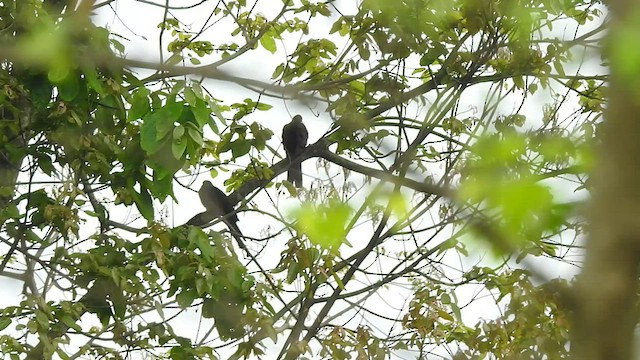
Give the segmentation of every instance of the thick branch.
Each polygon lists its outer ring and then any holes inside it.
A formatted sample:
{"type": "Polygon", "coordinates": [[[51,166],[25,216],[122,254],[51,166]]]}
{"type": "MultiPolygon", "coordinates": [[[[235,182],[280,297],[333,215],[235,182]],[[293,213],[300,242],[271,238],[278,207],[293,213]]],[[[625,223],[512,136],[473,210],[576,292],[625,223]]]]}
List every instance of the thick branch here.
{"type": "Polygon", "coordinates": [[[578,278],[575,290],[575,320],[572,347],[574,358],[584,360],[617,359],[628,359],[637,358],[633,354],[634,333],[638,322],[638,270],[640,262],[640,165],[637,156],[640,152],[638,137],[640,133],[640,98],[637,93],[640,76],[637,69],[624,71],[623,63],[635,63],[637,56],[628,59],[626,49],[622,49],[620,39],[626,39],[629,27],[636,27],[637,15],[640,8],[634,0],[611,1],[613,17],[611,34],[612,56],[610,97],[606,112],[601,145],[597,152],[599,160],[592,176],[594,190],[590,208],[590,218],[591,232],[588,241],[583,273],[578,278]]]}
{"type": "MultiPolygon", "coordinates": [[[[365,175],[395,184],[410,188],[419,192],[447,197],[451,195],[448,189],[425,182],[420,182],[383,171],[367,167],[340,157],[328,149],[328,144],[323,138],[317,142],[307,147],[299,158],[303,161],[313,157],[319,157],[335,164],[365,175]]],[[[268,179],[254,179],[246,182],[236,191],[228,196],[234,205],[239,202],[249,194],[257,189],[265,186],[276,177],[286,171],[290,163],[285,159],[272,165],[271,169],[273,173],[272,177],[268,179]]]]}

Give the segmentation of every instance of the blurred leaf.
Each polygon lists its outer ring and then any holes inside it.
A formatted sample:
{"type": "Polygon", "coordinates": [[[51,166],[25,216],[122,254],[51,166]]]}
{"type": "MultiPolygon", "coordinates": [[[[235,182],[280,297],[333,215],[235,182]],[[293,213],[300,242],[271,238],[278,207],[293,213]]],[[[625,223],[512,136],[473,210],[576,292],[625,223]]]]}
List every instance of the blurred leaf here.
{"type": "Polygon", "coordinates": [[[334,198],[330,198],[326,205],[321,205],[305,204],[296,212],[296,216],[299,220],[296,226],[300,232],[304,233],[308,237],[310,242],[323,248],[335,252],[346,239],[346,232],[345,227],[352,211],[348,204],[341,202],[334,198]]]}

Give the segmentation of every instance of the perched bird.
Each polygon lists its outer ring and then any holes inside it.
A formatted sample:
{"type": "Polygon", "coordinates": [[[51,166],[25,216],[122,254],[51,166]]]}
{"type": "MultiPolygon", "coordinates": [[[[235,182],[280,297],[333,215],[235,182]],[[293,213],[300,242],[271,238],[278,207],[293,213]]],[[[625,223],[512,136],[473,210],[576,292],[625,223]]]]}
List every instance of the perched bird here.
{"type": "Polygon", "coordinates": [[[198,192],[201,202],[207,211],[196,215],[187,222],[188,225],[204,225],[217,218],[221,218],[241,247],[244,248],[242,240],[242,234],[237,225],[238,220],[237,216],[234,212],[234,208],[231,202],[225,193],[216,187],[209,181],[204,181],[198,192]]]}
{"type": "Polygon", "coordinates": [[[302,117],[299,115],[295,115],[290,122],[283,127],[282,136],[282,140],[285,151],[290,163],[290,166],[288,171],[287,180],[292,183],[297,187],[302,187],[302,181],[301,160],[297,159],[303,151],[307,143],[308,137],[308,132],[305,126],[302,122],[302,117]]]}

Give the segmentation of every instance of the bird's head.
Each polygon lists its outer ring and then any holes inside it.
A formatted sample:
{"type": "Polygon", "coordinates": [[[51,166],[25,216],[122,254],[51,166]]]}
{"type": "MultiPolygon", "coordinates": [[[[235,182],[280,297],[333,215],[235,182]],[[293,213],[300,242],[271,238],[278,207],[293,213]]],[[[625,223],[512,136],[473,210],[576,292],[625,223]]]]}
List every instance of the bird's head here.
{"type": "Polygon", "coordinates": [[[202,183],[202,188],[209,188],[213,187],[212,183],[209,181],[207,180],[202,183]]]}

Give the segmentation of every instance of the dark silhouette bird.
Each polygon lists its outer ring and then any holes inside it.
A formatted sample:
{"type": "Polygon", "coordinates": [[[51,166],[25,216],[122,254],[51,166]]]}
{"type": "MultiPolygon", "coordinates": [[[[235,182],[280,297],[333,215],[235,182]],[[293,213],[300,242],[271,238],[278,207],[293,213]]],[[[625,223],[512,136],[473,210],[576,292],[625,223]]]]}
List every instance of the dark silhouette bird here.
{"type": "Polygon", "coordinates": [[[227,195],[222,191],[216,187],[209,181],[204,181],[198,192],[201,202],[207,211],[198,214],[191,218],[186,225],[193,225],[202,226],[218,218],[220,218],[229,229],[238,242],[240,247],[244,249],[244,245],[242,241],[242,233],[237,225],[238,220],[237,216],[234,212],[234,207],[227,195]]]}
{"type": "Polygon", "coordinates": [[[298,188],[302,187],[302,175],[301,164],[302,160],[298,159],[306,146],[308,138],[308,132],[305,126],[302,122],[302,117],[299,115],[295,115],[290,122],[283,127],[282,136],[282,140],[285,151],[290,164],[287,177],[287,180],[292,183],[298,188]]]}

